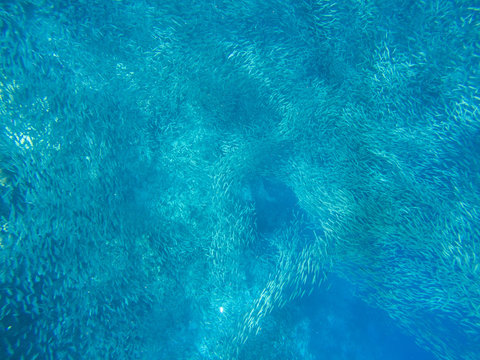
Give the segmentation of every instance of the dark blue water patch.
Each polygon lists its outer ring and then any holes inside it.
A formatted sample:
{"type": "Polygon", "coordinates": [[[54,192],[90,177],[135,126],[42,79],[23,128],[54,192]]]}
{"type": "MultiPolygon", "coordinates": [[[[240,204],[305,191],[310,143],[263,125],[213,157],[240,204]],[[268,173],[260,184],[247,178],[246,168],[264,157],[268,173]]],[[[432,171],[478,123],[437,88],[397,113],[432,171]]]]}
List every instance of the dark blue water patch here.
{"type": "Polygon", "coordinates": [[[298,205],[298,200],[295,194],[289,187],[282,183],[272,179],[258,178],[251,185],[253,201],[255,202],[255,207],[257,219],[257,229],[260,234],[268,234],[279,228],[284,224],[292,220],[294,212],[302,212],[298,205]]]}
{"type": "Polygon", "coordinates": [[[360,299],[354,296],[350,284],[346,281],[335,276],[331,276],[329,280],[329,286],[315,290],[310,296],[297,300],[296,304],[303,315],[309,319],[311,332],[309,348],[315,359],[346,360],[378,360],[382,359],[397,360],[435,360],[434,356],[418,346],[412,336],[406,335],[384,311],[370,307],[360,299]]]}

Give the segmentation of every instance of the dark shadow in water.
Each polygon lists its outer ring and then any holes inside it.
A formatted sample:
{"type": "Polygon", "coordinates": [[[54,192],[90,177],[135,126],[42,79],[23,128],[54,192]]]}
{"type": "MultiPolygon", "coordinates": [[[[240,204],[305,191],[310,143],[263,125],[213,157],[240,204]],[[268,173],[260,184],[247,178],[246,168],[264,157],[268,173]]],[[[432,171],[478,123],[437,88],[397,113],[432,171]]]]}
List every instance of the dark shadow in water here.
{"type": "Polygon", "coordinates": [[[353,295],[350,283],[333,275],[329,277],[330,288],[323,287],[314,291],[311,296],[296,301],[295,305],[299,307],[301,313],[309,319],[311,332],[310,350],[316,359],[381,360],[387,359],[392,360],[436,360],[434,356],[416,345],[413,337],[406,335],[398,328],[393,320],[384,311],[370,307],[364,302],[353,295]]]}

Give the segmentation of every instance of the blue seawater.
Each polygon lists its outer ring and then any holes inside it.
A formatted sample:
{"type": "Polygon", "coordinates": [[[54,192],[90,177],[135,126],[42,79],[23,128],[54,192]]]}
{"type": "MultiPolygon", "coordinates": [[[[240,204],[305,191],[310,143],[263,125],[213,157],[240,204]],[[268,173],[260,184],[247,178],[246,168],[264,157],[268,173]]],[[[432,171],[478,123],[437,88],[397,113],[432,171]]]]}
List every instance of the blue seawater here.
{"type": "Polygon", "coordinates": [[[39,359],[356,360],[480,360],[480,7],[477,0],[341,0],[204,0],[2,0],[0,8],[0,359],[39,359]]]}

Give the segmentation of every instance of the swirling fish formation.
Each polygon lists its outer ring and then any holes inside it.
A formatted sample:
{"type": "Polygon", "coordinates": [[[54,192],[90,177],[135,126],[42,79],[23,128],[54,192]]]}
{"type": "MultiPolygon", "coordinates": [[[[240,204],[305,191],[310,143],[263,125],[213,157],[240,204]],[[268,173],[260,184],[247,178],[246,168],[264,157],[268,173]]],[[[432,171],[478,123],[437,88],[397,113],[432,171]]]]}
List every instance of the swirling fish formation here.
{"type": "Polygon", "coordinates": [[[444,360],[476,360],[480,349],[480,9],[475,1],[277,1],[105,1],[21,0],[0,3],[0,354],[1,359],[312,359],[303,323],[279,316],[294,300],[307,296],[332,274],[348,279],[366,302],[387,312],[419,345],[444,360]]]}

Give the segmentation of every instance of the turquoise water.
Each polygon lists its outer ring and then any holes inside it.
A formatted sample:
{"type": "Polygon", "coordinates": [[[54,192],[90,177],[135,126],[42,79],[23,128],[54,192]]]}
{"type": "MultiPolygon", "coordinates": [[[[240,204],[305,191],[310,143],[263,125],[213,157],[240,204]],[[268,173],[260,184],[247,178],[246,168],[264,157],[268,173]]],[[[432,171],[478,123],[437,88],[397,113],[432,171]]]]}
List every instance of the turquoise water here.
{"type": "Polygon", "coordinates": [[[477,1],[309,1],[211,1],[97,0],[59,1],[0,1],[0,359],[366,359],[418,359],[479,360],[480,348],[480,9],[477,1]]]}

